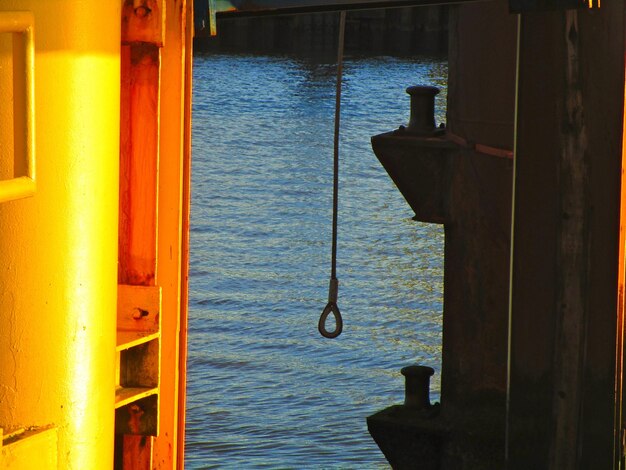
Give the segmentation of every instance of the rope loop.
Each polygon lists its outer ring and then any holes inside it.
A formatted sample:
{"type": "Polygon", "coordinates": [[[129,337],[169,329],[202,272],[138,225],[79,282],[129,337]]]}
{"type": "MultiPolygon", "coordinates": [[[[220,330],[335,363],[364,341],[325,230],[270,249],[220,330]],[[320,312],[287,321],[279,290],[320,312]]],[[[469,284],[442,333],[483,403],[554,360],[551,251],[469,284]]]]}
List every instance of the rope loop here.
{"type": "Polygon", "coordinates": [[[337,337],[341,334],[343,327],[343,322],[341,314],[337,304],[333,302],[329,302],[324,309],[320,317],[318,325],[318,329],[320,333],[323,337],[331,339],[337,337]],[[332,313],[335,320],[335,329],[332,331],[328,331],[326,327],[326,321],[328,317],[332,313]]]}

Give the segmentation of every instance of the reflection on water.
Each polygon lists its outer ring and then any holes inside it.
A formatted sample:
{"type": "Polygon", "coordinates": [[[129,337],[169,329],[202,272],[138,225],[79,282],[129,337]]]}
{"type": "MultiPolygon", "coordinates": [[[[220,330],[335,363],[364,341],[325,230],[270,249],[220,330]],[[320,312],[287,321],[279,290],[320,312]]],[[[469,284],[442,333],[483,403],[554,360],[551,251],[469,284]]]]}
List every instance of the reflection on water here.
{"type": "MultiPolygon", "coordinates": [[[[347,58],[342,101],[340,206],[338,251],[339,303],[344,319],[344,334],[334,341],[320,338],[316,322],[327,300],[330,258],[333,125],[335,65],[294,58],[217,55],[196,57],[194,66],[193,181],[190,288],[189,359],[186,459],[187,468],[387,468],[385,459],[367,433],[365,416],[404,399],[400,367],[417,362],[436,367],[433,389],[438,395],[443,281],[443,228],[414,222],[411,211],[370,150],[369,137],[408,122],[409,98],[403,90],[411,84],[445,84],[446,62],[432,59],[347,58]]],[[[438,98],[439,120],[443,120],[444,89],[438,98]]]]}

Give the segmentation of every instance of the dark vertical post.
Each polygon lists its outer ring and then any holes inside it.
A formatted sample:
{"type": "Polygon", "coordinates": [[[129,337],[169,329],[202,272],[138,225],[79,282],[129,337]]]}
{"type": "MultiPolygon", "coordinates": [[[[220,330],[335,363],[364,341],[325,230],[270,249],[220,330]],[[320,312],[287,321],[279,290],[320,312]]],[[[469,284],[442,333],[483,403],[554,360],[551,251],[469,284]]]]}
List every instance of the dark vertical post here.
{"type": "Polygon", "coordinates": [[[583,390],[584,345],[586,338],[587,309],[586,297],[589,287],[589,242],[590,232],[587,228],[590,216],[588,202],[589,155],[587,151],[585,103],[583,97],[580,56],[578,14],[576,10],[565,11],[564,25],[565,53],[562,122],[560,140],[560,153],[557,163],[559,197],[556,242],[556,262],[558,267],[556,291],[557,295],[554,362],[555,380],[552,396],[552,404],[555,422],[553,439],[550,451],[551,468],[577,468],[577,452],[572,452],[572,448],[579,441],[581,401],[583,390]]]}
{"type": "Polygon", "coordinates": [[[553,469],[613,468],[617,455],[616,396],[617,299],[624,80],[624,2],[603,2],[601,9],[523,14],[521,38],[514,239],[512,275],[512,315],[510,353],[508,469],[548,468],[553,469]]]}

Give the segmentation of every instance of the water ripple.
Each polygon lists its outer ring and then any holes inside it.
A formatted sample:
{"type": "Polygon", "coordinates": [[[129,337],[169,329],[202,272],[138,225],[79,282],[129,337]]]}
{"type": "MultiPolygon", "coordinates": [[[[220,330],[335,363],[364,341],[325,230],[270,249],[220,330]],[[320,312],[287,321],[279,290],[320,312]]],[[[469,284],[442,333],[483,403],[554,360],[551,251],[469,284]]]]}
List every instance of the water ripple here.
{"type": "MultiPolygon", "coordinates": [[[[441,337],[443,230],[438,226],[413,222],[408,206],[371,152],[370,136],[396,128],[408,120],[409,99],[404,90],[408,85],[429,83],[445,87],[446,63],[438,59],[346,58],[342,110],[338,272],[340,281],[339,304],[345,319],[344,334],[334,341],[323,340],[316,331],[317,319],[327,299],[330,244],[334,91],[335,69],[333,63],[290,57],[211,55],[194,58],[193,165],[186,468],[359,469],[389,468],[367,431],[365,417],[403,399],[403,381],[398,369],[417,361],[440,369],[441,337]]],[[[443,119],[445,89],[438,96],[439,120],[443,119]]],[[[440,381],[436,373],[432,386],[436,400],[440,381]]]]}

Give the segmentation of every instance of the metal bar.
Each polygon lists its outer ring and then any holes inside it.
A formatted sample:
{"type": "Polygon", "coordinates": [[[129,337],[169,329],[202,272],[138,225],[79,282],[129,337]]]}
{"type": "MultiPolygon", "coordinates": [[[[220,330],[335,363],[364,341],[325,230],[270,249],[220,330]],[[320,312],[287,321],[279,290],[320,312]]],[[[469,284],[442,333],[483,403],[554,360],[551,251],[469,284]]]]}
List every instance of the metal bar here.
{"type": "Polygon", "coordinates": [[[188,349],[189,283],[190,208],[191,198],[192,121],[193,57],[193,2],[188,1],[185,5],[186,13],[184,65],[183,127],[182,196],[182,207],[181,258],[179,332],[179,366],[178,387],[177,444],[178,448],[176,466],[176,470],[183,470],[185,466],[186,396],[187,365],[188,349]]]}
{"type": "Polygon", "coordinates": [[[216,0],[217,13],[218,17],[273,15],[293,14],[347,10],[388,8],[397,7],[421,6],[471,3],[484,0],[216,0]]]}

